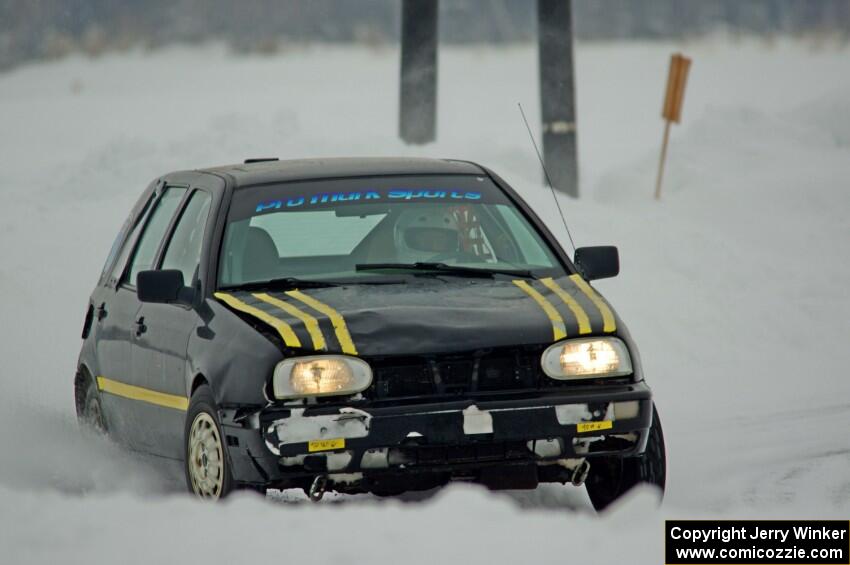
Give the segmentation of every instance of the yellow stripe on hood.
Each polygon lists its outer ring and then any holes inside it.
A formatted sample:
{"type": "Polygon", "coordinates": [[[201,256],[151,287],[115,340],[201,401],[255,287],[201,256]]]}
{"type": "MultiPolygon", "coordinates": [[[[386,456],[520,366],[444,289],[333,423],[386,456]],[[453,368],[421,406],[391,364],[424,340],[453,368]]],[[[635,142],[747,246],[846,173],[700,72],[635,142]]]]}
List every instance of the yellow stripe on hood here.
{"type": "Polygon", "coordinates": [[[302,321],[311,337],[313,344],[314,350],[327,350],[327,345],[316,318],[302,311],[293,305],[278,299],[266,293],[256,293],[252,295],[257,299],[272,305],[302,321]]]}
{"type": "Polygon", "coordinates": [[[567,306],[571,310],[577,321],[579,329],[579,334],[588,334],[592,332],[591,325],[587,314],[578,302],[571,295],[558,285],[556,281],[549,277],[540,280],[544,285],[555,293],[567,306]]]}
{"type": "Polygon", "coordinates": [[[301,343],[289,324],[255,307],[249,305],[229,294],[221,292],[217,292],[214,296],[234,309],[255,317],[268,324],[277,330],[286,345],[290,347],[301,348],[301,343]]]}
{"type": "Polygon", "coordinates": [[[603,331],[608,333],[616,331],[616,325],[613,313],[605,302],[580,275],[574,274],[569,277],[579,288],[594,304],[599,310],[603,318],[604,326],[603,331]]]}
{"type": "Polygon", "coordinates": [[[550,320],[552,325],[554,341],[560,340],[568,336],[567,335],[564,320],[552,304],[547,299],[524,280],[513,280],[512,282],[536,302],[541,308],[550,320]]]}
{"type": "Polygon", "coordinates": [[[335,331],[335,333],[343,352],[352,355],[357,355],[357,351],[349,332],[343,316],[333,308],[322,302],[297,290],[286,291],[286,294],[325,315],[330,319],[335,331]]]}

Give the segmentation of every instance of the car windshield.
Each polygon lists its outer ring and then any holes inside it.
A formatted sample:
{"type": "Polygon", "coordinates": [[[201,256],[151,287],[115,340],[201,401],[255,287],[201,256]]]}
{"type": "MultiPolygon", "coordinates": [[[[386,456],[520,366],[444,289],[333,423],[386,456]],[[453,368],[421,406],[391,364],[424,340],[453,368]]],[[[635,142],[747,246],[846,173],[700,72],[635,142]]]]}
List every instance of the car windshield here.
{"type": "Polygon", "coordinates": [[[219,264],[219,286],[224,288],[283,279],[303,281],[363,281],[431,271],[447,276],[472,276],[471,268],[502,275],[514,272],[535,276],[557,276],[565,273],[557,257],[523,214],[488,177],[465,175],[444,176],[413,176],[356,178],[284,183],[235,189],[228,217],[219,264]]]}

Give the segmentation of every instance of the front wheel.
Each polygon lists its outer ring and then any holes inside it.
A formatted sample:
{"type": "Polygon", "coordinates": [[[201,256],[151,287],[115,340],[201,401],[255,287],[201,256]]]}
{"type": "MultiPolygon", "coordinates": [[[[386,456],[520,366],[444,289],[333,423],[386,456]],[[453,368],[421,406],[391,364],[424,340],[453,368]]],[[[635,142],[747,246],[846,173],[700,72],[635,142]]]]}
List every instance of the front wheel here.
{"type": "Polygon", "coordinates": [[[190,491],[201,499],[216,500],[227,495],[234,487],[229,463],[222,438],[215,402],[211,389],[203,384],[192,395],[186,417],[184,463],[187,485],[190,491]]]}
{"type": "Polygon", "coordinates": [[[653,403],[653,417],[645,452],[639,457],[615,457],[594,459],[586,483],[587,492],[594,507],[597,511],[603,510],[631,489],[641,483],[651,484],[660,488],[663,495],[666,481],[666,452],[661,422],[656,408],[653,403]]]}

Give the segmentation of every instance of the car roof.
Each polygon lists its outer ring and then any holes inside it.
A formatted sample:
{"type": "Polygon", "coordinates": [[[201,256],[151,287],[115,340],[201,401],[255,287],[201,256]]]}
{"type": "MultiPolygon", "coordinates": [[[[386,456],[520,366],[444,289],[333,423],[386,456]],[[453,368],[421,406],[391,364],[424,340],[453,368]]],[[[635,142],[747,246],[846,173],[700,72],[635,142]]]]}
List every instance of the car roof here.
{"type": "Polygon", "coordinates": [[[471,162],[443,159],[396,157],[368,158],[326,158],[287,160],[267,160],[201,169],[197,171],[230,177],[235,187],[278,182],[334,178],[377,176],[446,174],[447,175],[477,175],[486,174],[482,167],[471,162]]]}

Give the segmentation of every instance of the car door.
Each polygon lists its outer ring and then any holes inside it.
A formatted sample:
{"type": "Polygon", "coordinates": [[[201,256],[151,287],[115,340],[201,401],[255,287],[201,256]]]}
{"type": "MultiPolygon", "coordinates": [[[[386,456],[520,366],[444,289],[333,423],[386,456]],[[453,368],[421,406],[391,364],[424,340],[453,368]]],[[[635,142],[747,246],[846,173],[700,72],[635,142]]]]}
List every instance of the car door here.
{"type": "Polygon", "coordinates": [[[211,194],[202,189],[194,189],[185,201],[163,248],[157,268],[180,270],[184,276],[186,303],[143,303],[137,315],[144,328],[136,337],[133,347],[134,367],[138,373],[136,377],[143,386],[162,395],[162,404],[149,403],[140,407],[147,423],[144,439],[150,452],[166,457],[178,459],[183,458],[183,436],[185,417],[187,370],[186,354],[190,335],[201,322],[193,305],[202,294],[199,274],[203,245],[212,202],[211,194]]]}
{"type": "Polygon", "coordinates": [[[152,398],[138,377],[140,360],[136,354],[134,344],[138,335],[144,331],[144,324],[139,315],[142,303],[137,299],[135,284],[138,272],[152,267],[166,232],[187,192],[187,187],[164,186],[157,189],[150,213],[133,229],[140,234],[131,241],[126,252],[130,257],[129,261],[116,261],[114,292],[105,305],[106,314],[99,331],[97,350],[100,373],[97,378],[102,404],[110,434],[117,440],[135,449],[148,451],[150,446],[145,428],[149,425],[143,407],[152,398]]]}
{"type": "MultiPolygon", "coordinates": [[[[118,235],[105,265],[98,284],[91,298],[93,321],[91,332],[93,338],[96,378],[99,384],[125,379],[130,374],[132,339],[130,331],[138,305],[132,293],[118,287],[130,254],[146,222],[153,204],[158,196],[158,184],[148,188],[145,192],[118,235]]],[[[125,442],[124,420],[115,403],[105,397],[102,404],[107,415],[111,435],[118,441],[125,442]]]]}

